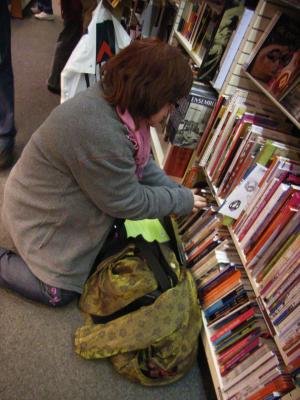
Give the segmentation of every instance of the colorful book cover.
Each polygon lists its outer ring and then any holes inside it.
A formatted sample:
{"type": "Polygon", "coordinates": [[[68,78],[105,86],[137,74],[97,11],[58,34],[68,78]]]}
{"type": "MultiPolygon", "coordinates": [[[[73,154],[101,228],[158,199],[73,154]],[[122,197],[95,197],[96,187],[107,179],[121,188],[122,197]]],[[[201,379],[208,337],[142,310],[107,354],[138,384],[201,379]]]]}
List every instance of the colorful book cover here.
{"type": "Polygon", "coordinates": [[[296,17],[282,13],[277,20],[275,15],[275,23],[271,20],[272,28],[259,48],[256,48],[256,54],[248,66],[247,70],[253,78],[257,79],[275,98],[280,98],[292,83],[300,71],[300,27],[296,17]]]}
{"type": "Polygon", "coordinates": [[[222,325],[219,329],[215,330],[213,334],[210,338],[212,342],[216,342],[227,334],[241,324],[254,316],[257,312],[257,308],[255,307],[249,307],[251,308],[245,310],[244,312],[240,313],[237,315],[227,323],[223,324],[222,325]]]}
{"type": "Polygon", "coordinates": [[[284,227],[297,211],[299,211],[300,205],[300,193],[294,193],[291,197],[281,209],[275,217],[270,225],[269,225],[260,238],[253,246],[249,251],[247,255],[247,261],[251,261],[260,250],[263,246],[264,249],[274,240],[284,227]]]}

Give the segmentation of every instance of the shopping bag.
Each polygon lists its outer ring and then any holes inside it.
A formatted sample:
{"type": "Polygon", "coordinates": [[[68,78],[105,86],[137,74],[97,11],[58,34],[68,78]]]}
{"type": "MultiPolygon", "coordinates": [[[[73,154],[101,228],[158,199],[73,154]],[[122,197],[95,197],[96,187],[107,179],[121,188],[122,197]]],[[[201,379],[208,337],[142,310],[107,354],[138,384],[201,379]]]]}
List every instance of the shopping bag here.
{"type": "Polygon", "coordinates": [[[83,35],[71,55],[61,74],[61,103],[72,97],[77,93],[84,90],[91,85],[100,79],[100,70],[101,64],[109,59],[113,55],[117,53],[122,49],[129,45],[131,40],[129,36],[118,20],[112,14],[109,10],[105,8],[102,0],[93,12],[93,16],[88,28],[88,32],[83,35]]]}

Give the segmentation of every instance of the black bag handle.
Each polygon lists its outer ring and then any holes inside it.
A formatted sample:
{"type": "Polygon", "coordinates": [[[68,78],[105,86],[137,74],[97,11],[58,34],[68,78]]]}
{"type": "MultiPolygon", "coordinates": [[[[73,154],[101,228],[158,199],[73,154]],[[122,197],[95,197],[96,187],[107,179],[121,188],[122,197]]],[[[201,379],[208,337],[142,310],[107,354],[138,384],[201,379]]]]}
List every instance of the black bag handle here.
{"type": "Polygon", "coordinates": [[[134,241],[136,246],[141,252],[146,259],[148,265],[155,277],[162,292],[166,291],[172,287],[177,284],[178,280],[176,275],[172,268],[167,261],[164,256],[159,245],[156,241],[150,243],[145,241],[140,235],[134,241]]]}

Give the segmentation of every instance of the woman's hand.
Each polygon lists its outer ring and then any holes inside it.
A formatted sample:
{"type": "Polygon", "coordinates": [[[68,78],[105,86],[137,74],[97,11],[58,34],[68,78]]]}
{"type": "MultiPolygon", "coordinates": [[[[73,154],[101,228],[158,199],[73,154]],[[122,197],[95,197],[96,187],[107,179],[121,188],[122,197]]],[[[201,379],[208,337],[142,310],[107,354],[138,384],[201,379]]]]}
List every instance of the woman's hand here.
{"type": "Polygon", "coordinates": [[[199,190],[197,189],[193,189],[190,191],[192,191],[194,199],[194,206],[192,211],[195,212],[202,208],[206,207],[207,205],[207,201],[205,197],[198,195],[199,190]]]}

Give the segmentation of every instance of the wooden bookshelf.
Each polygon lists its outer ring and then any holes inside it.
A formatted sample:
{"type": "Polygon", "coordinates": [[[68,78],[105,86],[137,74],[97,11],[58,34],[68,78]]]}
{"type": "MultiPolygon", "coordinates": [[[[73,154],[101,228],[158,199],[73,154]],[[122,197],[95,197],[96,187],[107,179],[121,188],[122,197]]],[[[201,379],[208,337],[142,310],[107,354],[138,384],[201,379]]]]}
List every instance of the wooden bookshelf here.
{"type": "Polygon", "coordinates": [[[250,74],[246,71],[244,69],[244,74],[250,79],[252,83],[262,91],[282,113],[286,115],[289,120],[299,129],[300,129],[300,122],[297,121],[294,117],[294,116],[289,113],[287,109],[280,104],[269,92],[263,85],[250,74]]]}
{"type": "Polygon", "coordinates": [[[209,339],[209,335],[208,328],[206,324],[206,320],[203,312],[202,311],[202,315],[203,327],[201,333],[201,337],[203,344],[208,363],[211,375],[215,390],[216,394],[218,400],[223,400],[222,388],[222,384],[221,377],[219,371],[217,362],[214,351],[212,347],[211,341],[209,339]]]}
{"type": "MultiPolygon", "coordinates": [[[[290,1],[286,0],[259,0],[255,10],[255,13],[250,23],[221,89],[218,92],[226,98],[235,94],[238,88],[247,91],[246,107],[248,112],[255,112],[259,111],[264,114],[277,119],[280,114],[286,117],[300,130],[300,124],[263,86],[244,70],[244,66],[251,52],[272,18],[278,7],[282,9],[286,7],[300,9],[300,2],[295,0],[290,1]]],[[[269,330],[286,365],[288,361],[283,350],[278,336],[269,316],[266,308],[261,298],[258,285],[255,280],[250,274],[246,267],[247,263],[246,257],[232,228],[228,227],[231,239],[244,267],[252,287],[259,307],[269,330]]],[[[227,396],[222,394],[222,380],[219,372],[219,368],[209,336],[209,329],[206,324],[203,314],[204,326],[202,333],[202,339],[206,353],[212,377],[218,399],[223,399],[227,396]]],[[[190,42],[177,31],[178,26],[184,6],[185,0],[181,0],[178,12],[171,36],[178,42],[196,65],[201,65],[202,61],[193,51],[190,42]]],[[[204,175],[219,207],[223,204],[223,200],[216,195],[217,190],[212,183],[206,171],[204,170],[204,175]]],[[[285,400],[300,400],[300,389],[298,387],[282,397],[285,400]]]]}
{"type": "Polygon", "coordinates": [[[185,37],[181,35],[178,31],[175,31],[174,34],[176,38],[194,62],[199,66],[201,65],[202,61],[202,59],[192,50],[192,46],[191,45],[185,37]]]}
{"type": "Polygon", "coordinates": [[[29,4],[30,0],[11,0],[11,13],[12,17],[19,18],[23,18],[23,9],[29,4]]]}
{"type": "Polygon", "coordinates": [[[168,144],[164,142],[162,135],[158,130],[152,127],[150,128],[151,140],[151,145],[154,158],[158,165],[162,168],[166,152],[166,148],[168,144]]]}

